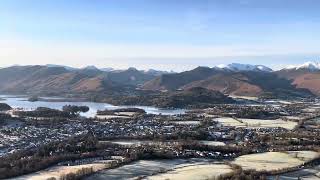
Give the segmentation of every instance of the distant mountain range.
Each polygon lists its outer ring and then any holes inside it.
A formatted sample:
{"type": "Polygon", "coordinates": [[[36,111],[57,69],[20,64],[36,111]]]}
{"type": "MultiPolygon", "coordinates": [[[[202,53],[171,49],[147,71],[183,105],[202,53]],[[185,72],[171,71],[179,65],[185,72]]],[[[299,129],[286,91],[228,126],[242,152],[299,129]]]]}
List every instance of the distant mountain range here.
{"type": "MultiPolygon", "coordinates": [[[[110,67],[102,68],[97,68],[96,66],[92,65],[87,66],[82,68],[76,68],[68,66],[52,64],[48,64],[43,66],[52,67],[62,67],[68,70],[73,71],[82,69],[97,70],[108,72],[115,71],[126,71],[124,70],[118,70],[110,67]]],[[[148,74],[161,75],[161,74],[174,73],[173,71],[163,71],[152,69],[148,69],[150,70],[145,70],[140,72],[144,72],[148,74]]],[[[14,66],[19,66],[17,65],[16,65],[14,66]]],[[[135,69],[134,67],[133,69],[135,69]]]]}
{"type": "Polygon", "coordinates": [[[67,94],[80,93],[103,93],[115,91],[119,91],[122,89],[157,91],[168,91],[187,90],[199,87],[222,92],[221,93],[240,96],[272,96],[276,97],[297,96],[306,96],[315,95],[320,96],[320,67],[319,63],[308,62],[304,64],[295,66],[289,66],[281,70],[275,71],[268,67],[261,65],[255,65],[232,63],[233,64],[215,66],[211,68],[207,67],[198,67],[192,70],[179,73],[153,70],[141,71],[134,68],[130,68],[126,70],[115,70],[111,68],[104,68],[100,69],[94,66],[89,66],[82,68],[75,68],[66,66],[56,65],[14,66],[0,69],[0,92],[11,93],[26,93],[35,94],[39,93],[54,94],[59,94],[63,93],[67,94]]]}
{"type": "Polygon", "coordinates": [[[69,93],[75,93],[98,92],[110,91],[115,89],[119,90],[125,87],[129,87],[134,88],[156,77],[153,73],[148,73],[143,71],[139,71],[133,68],[129,68],[128,70],[116,71],[109,71],[107,72],[91,66],[79,69],[75,68],[52,65],[40,66],[39,64],[34,66],[14,66],[0,69],[0,91],[7,93],[29,93],[33,94],[42,93],[50,94],[69,93]]]}
{"type": "Polygon", "coordinates": [[[262,65],[253,65],[233,63],[234,64],[216,66],[212,68],[206,67],[199,67],[190,71],[172,74],[164,74],[150,81],[145,83],[141,89],[157,91],[155,90],[163,91],[182,90],[197,87],[201,87],[222,92],[226,94],[241,96],[274,96],[278,97],[293,96],[307,96],[311,94],[320,96],[320,67],[318,63],[309,63],[311,62],[301,65],[288,67],[278,71],[273,71],[272,69],[262,65]]]}
{"type": "Polygon", "coordinates": [[[314,62],[307,62],[301,65],[291,65],[285,68],[285,69],[290,70],[302,70],[315,71],[319,71],[320,69],[320,63],[314,62]]]}
{"type": "Polygon", "coordinates": [[[314,95],[320,96],[320,64],[318,63],[312,62],[308,62],[301,65],[292,66],[288,66],[288,67],[276,72],[275,73],[280,77],[290,80],[294,86],[295,85],[298,88],[302,88],[310,90],[314,95]]]}
{"type": "Polygon", "coordinates": [[[224,65],[224,64],[216,66],[215,68],[217,68],[233,71],[248,71],[265,72],[270,72],[274,71],[270,68],[262,65],[251,65],[247,64],[231,63],[233,64],[224,65]]]}

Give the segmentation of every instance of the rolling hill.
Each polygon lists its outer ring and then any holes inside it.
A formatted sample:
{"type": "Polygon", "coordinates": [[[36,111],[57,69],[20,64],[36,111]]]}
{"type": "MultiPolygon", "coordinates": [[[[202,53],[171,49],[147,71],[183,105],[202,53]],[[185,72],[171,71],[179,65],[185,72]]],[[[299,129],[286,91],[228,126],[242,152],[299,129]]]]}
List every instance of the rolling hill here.
{"type": "Polygon", "coordinates": [[[127,86],[132,86],[133,90],[138,85],[156,77],[137,70],[130,69],[122,71],[115,71],[107,72],[94,68],[89,67],[81,69],[72,69],[59,66],[38,66],[16,66],[0,69],[0,91],[4,93],[9,93],[34,94],[43,93],[48,94],[75,93],[98,92],[106,91],[127,86]]]}
{"type": "Polygon", "coordinates": [[[278,76],[289,80],[293,82],[291,83],[296,86],[298,88],[302,88],[310,90],[314,95],[320,96],[320,64],[318,63],[308,62],[301,65],[293,66],[291,66],[275,72],[278,76]]]}
{"type": "Polygon", "coordinates": [[[266,71],[257,70],[251,67],[261,67],[259,66],[250,66],[249,69],[240,70],[238,69],[235,71],[229,68],[221,67],[207,68],[209,67],[199,67],[190,71],[180,73],[163,75],[145,83],[142,88],[146,90],[170,91],[177,90],[188,89],[196,87],[200,87],[221,92],[226,94],[242,96],[261,96],[267,94],[278,97],[297,96],[308,96],[313,94],[306,88],[297,86],[291,82],[291,80],[280,76],[267,68],[260,68],[262,69],[266,69],[266,71]]]}
{"type": "Polygon", "coordinates": [[[261,65],[245,65],[233,63],[229,65],[222,65],[211,68],[207,67],[198,67],[192,70],[179,73],[169,73],[162,71],[151,70],[149,71],[140,71],[134,68],[130,68],[126,70],[107,70],[99,69],[93,66],[88,66],[82,69],[56,65],[39,66],[41,65],[29,66],[14,66],[0,69],[0,92],[5,93],[34,94],[74,94],[95,93],[120,92],[123,88],[128,93],[134,92],[138,89],[145,91],[166,91],[189,90],[195,88],[203,88],[214,91],[218,91],[224,94],[240,96],[262,96],[269,95],[277,97],[300,96],[320,95],[320,71],[319,64],[315,64],[309,63],[294,67],[286,68],[279,71],[273,71],[269,68],[261,65]]]}

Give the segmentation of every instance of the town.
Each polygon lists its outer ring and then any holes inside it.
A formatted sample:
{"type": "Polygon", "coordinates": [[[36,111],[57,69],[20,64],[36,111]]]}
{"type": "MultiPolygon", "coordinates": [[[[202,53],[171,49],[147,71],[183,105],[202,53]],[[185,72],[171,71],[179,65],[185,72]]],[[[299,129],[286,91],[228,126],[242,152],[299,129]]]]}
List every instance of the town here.
{"type": "MultiPolygon", "coordinates": [[[[247,170],[239,164],[232,164],[235,159],[250,154],[273,152],[318,152],[320,143],[320,133],[319,129],[320,123],[317,119],[320,115],[320,107],[319,100],[306,99],[302,101],[258,101],[253,104],[249,103],[215,104],[208,108],[202,109],[190,109],[182,114],[167,115],[157,114],[149,114],[145,110],[137,108],[127,108],[97,111],[94,117],[83,117],[80,113],[89,111],[89,107],[84,106],[66,105],[60,110],[41,107],[27,111],[22,108],[13,108],[3,102],[0,106],[2,111],[1,116],[0,178],[37,178],[31,173],[42,172],[41,177],[60,179],[98,178],[96,176],[108,169],[122,166],[141,160],[203,158],[218,161],[229,161],[231,172],[214,177],[231,179],[235,177],[265,178],[292,171],[297,171],[302,168],[313,167],[320,162],[318,155],[300,164],[293,166],[288,163],[286,168],[266,170],[253,169],[247,170]],[[44,172],[53,167],[57,170],[52,174],[44,172]],[[74,167],[70,170],[62,170],[58,168],[74,167]]],[[[155,172],[140,175],[132,178],[151,178],[155,172]]],[[[273,166],[271,162],[268,166],[273,166]]]]}

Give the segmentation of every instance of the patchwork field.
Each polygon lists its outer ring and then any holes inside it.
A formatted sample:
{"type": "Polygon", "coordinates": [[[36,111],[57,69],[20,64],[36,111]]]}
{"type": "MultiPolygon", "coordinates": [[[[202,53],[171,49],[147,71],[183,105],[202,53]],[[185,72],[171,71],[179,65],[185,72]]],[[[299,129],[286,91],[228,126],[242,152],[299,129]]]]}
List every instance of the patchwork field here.
{"type": "Polygon", "coordinates": [[[299,169],[299,170],[282,174],[274,176],[271,176],[266,179],[270,180],[278,179],[281,180],[295,180],[300,178],[302,180],[319,180],[320,178],[320,165],[310,168],[299,169]]]}
{"type": "Polygon", "coordinates": [[[132,117],[127,116],[113,115],[97,115],[96,118],[101,119],[116,119],[114,118],[123,119],[127,119],[132,117]]]}
{"type": "Polygon", "coordinates": [[[199,143],[210,146],[225,146],[226,144],[224,142],[214,141],[199,141],[199,143]]]}
{"type": "Polygon", "coordinates": [[[11,179],[14,180],[45,180],[51,178],[61,179],[61,176],[71,173],[75,173],[80,170],[84,168],[92,168],[94,172],[105,169],[110,167],[109,163],[106,161],[98,161],[100,162],[95,162],[91,164],[80,165],[72,166],[54,166],[47,169],[30,174],[11,179]]]}
{"type": "MultiPolygon", "coordinates": [[[[283,170],[289,168],[293,168],[301,165],[314,159],[319,157],[319,153],[311,151],[292,151],[288,152],[269,152],[265,153],[253,154],[241,156],[237,158],[230,163],[241,166],[245,170],[268,171],[283,170]]],[[[146,179],[151,180],[165,180],[163,179],[178,180],[182,179],[185,180],[191,180],[195,179],[199,180],[206,179],[213,179],[218,177],[221,175],[225,175],[232,172],[231,167],[225,164],[212,163],[214,164],[193,164],[177,167],[168,172],[147,177],[146,179]]]]}
{"type": "Polygon", "coordinates": [[[229,95],[229,97],[237,99],[242,99],[256,101],[258,100],[258,97],[250,96],[243,96],[229,95]]]}
{"type": "MultiPolygon", "coordinates": [[[[191,159],[187,160],[181,159],[176,159],[174,160],[141,160],[128,165],[113,169],[108,169],[111,161],[96,161],[90,164],[71,166],[56,166],[34,173],[14,178],[16,180],[41,180],[50,178],[54,178],[58,179],[65,174],[74,173],[84,168],[93,168],[93,171],[101,171],[98,173],[91,176],[85,179],[128,179],[146,176],[145,179],[154,180],[161,180],[165,179],[178,180],[182,179],[185,180],[191,180],[195,179],[200,180],[209,179],[213,179],[232,172],[232,168],[228,165],[221,162],[211,162],[205,159],[191,159]]],[[[241,166],[244,170],[269,171],[281,170],[289,168],[294,168],[319,157],[319,153],[312,151],[292,151],[288,152],[271,152],[246,155],[240,156],[230,163],[241,166]]]]}
{"type": "Polygon", "coordinates": [[[169,171],[174,169],[201,163],[209,163],[210,160],[206,159],[168,159],[164,160],[140,160],[127,165],[122,166],[118,168],[113,169],[109,169],[103,170],[91,176],[84,178],[86,180],[107,180],[105,179],[119,180],[138,179],[141,177],[148,176],[146,177],[151,176],[158,173],[163,172],[169,171]]]}
{"type": "Polygon", "coordinates": [[[270,171],[279,170],[283,169],[296,167],[299,166],[316,158],[319,157],[319,153],[311,151],[293,151],[289,152],[269,152],[265,153],[253,154],[241,156],[237,158],[232,163],[236,164],[240,166],[245,170],[248,170],[253,169],[257,171],[270,171]]]}
{"type": "MultiPolygon", "coordinates": [[[[112,140],[108,141],[98,141],[103,144],[104,143],[111,143],[126,146],[137,146],[148,145],[152,145],[159,144],[157,145],[164,144],[177,144],[180,142],[178,141],[160,141],[142,140],[112,140]]],[[[202,140],[204,141],[196,141],[200,144],[211,146],[223,146],[227,145],[223,142],[217,141],[208,141],[202,140]]]]}
{"type": "Polygon", "coordinates": [[[170,121],[171,123],[183,125],[200,125],[200,121],[170,121]]]}
{"type": "Polygon", "coordinates": [[[179,179],[184,180],[195,180],[193,179],[202,180],[213,179],[219,177],[219,176],[224,174],[231,173],[232,169],[228,165],[222,164],[208,164],[204,165],[194,165],[178,168],[163,174],[154,175],[147,178],[145,179],[152,180],[162,180],[166,179],[179,180],[179,179]]]}
{"type": "Polygon", "coordinates": [[[223,125],[224,126],[244,127],[253,128],[275,128],[279,127],[291,130],[294,129],[297,124],[297,122],[289,121],[285,121],[280,119],[272,120],[253,119],[237,119],[226,117],[222,117],[224,118],[217,118],[213,120],[223,125]]]}

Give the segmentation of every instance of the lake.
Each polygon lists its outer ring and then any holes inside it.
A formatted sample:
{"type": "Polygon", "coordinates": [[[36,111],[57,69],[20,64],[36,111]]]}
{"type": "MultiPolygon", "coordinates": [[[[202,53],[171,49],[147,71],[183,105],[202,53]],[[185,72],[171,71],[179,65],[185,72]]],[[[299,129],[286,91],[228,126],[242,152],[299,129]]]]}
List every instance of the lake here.
{"type": "MultiPolygon", "coordinates": [[[[80,115],[87,117],[92,117],[96,116],[96,112],[99,110],[103,110],[107,109],[112,110],[122,108],[127,108],[131,107],[143,109],[149,114],[175,115],[180,114],[184,114],[186,110],[182,109],[162,109],[154,107],[148,106],[115,106],[107,103],[87,102],[67,102],[69,101],[61,102],[57,102],[39,101],[33,102],[27,101],[28,97],[24,96],[1,95],[0,96],[1,100],[0,102],[2,103],[6,103],[9,105],[14,108],[22,108],[26,110],[33,110],[37,108],[38,107],[44,107],[61,110],[63,106],[67,105],[86,106],[87,106],[91,109],[87,112],[80,115]]],[[[58,99],[60,98],[48,97],[41,97],[44,99],[58,99]]]]}

